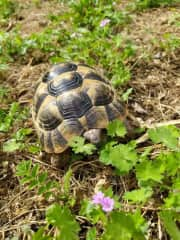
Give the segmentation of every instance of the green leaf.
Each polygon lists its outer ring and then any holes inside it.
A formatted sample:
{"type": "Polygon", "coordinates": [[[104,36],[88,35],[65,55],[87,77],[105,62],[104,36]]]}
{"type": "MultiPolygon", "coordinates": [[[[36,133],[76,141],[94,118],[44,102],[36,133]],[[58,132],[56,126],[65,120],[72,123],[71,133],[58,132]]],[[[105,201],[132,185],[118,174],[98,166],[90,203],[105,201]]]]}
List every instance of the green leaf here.
{"type": "Polygon", "coordinates": [[[49,236],[45,235],[45,228],[42,227],[38,229],[38,231],[33,234],[32,239],[33,240],[52,240],[54,239],[49,236]]]}
{"type": "Polygon", "coordinates": [[[148,134],[151,140],[155,143],[162,143],[169,148],[175,150],[179,150],[178,143],[178,139],[180,136],[180,130],[174,126],[168,125],[170,126],[164,126],[157,128],[148,130],[148,134]]]}
{"type": "Polygon", "coordinates": [[[175,222],[174,215],[173,217],[173,212],[169,211],[163,211],[159,213],[160,217],[164,224],[164,226],[169,235],[171,236],[172,240],[179,240],[180,238],[180,231],[177,226],[175,222]]]}
{"type": "Polygon", "coordinates": [[[6,116],[7,112],[6,110],[0,108],[0,127],[1,129],[1,125],[4,120],[6,116]]]}
{"type": "Polygon", "coordinates": [[[80,214],[83,215],[87,216],[92,212],[94,208],[94,204],[88,200],[87,199],[83,199],[85,200],[82,200],[81,205],[80,214]]]}
{"type": "Polygon", "coordinates": [[[28,144],[27,146],[28,152],[35,154],[39,153],[41,149],[40,145],[36,144],[28,144]]]}
{"type": "Polygon", "coordinates": [[[31,172],[31,176],[35,178],[38,174],[39,172],[39,164],[35,164],[32,168],[31,172]]]}
{"type": "Polygon", "coordinates": [[[145,148],[144,151],[144,153],[143,151],[139,158],[139,162],[140,162],[144,161],[148,159],[148,155],[150,155],[151,150],[152,152],[153,147],[151,146],[149,146],[145,148]]]}
{"type": "MultiPolygon", "coordinates": [[[[33,188],[38,187],[38,183],[39,184],[37,179],[36,179],[32,177],[32,178],[29,179],[29,186],[28,184],[29,189],[35,189],[33,188]]],[[[25,182],[24,181],[24,183],[25,183],[25,182]]]]}
{"type": "MultiPolygon", "coordinates": [[[[1,101],[6,95],[7,97],[8,92],[9,94],[9,89],[5,87],[1,86],[0,87],[0,97],[1,101]]],[[[2,63],[1,65],[0,63],[0,71],[1,69],[2,63]]]]}
{"type": "Polygon", "coordinates": [[[89,229],[88,229],[86,237],[86,240],[96,240],[96,229],[97,228],[93,227],[89,229]]]}
{"type": "Polygon", "coordinates": [[[110,164],[118,169],[120,173],[128,173],[135,165],[138,159],[138,156],[134,148],[135,148],[135,146],[134,142],[130,142],[127,144],[119,144],[114,146],[114,143],[116,142],[111,142],[107,144],[107,147],[106,144],[104,148],[100,153],[100,161],[107,165],[109,165],[110,164]]]}
{"type": "Polygon", "coordinates": [[[28,128],[23,128],[19,130],[14,134],[13,133],[13,138],[9,140],[3,144],[3,151],[6,152],[12,152],[18,150],[22,150],[25,146],[25,144],[23,140],[24,140],[25,136],[26,136],[32,133],[32,129],[28,128]]]}
{"type": "Polygon", "coordinates": [[[180,176],[175,177],[177,178],[173,177],[173,183],[169,191],[168,197],[165,198],[164,201],[163,209],[167,209],[169,208],[173,209],[177,211],[180,211],[180,176]]]}
{"type": "Polygon", "coordinates": [[[140,185],[144,182],[148,182],[150,185],[150,181],[153,181],[161,183],[161,182],[163,178],[163,174],[165,171],[165,165],[159,160],[156,159],[152,161],[150,160],[146,160],[142,162],[137,165],[136,166],[136,176],[140,184],[140,185]]]}
{"type": "Polygon", "coordinates": [[[15,236],[10,239],[11,240],[19,240],[19,237],[17,236],[15,236]]]}
{"type": "Polygon", "coordinates": [[[4,122],[1,122],[0,125],[0,132],[8,132],[9,129],[11,125],[11,121],[9,121],[10,119],[4,122]]]}
{"type": "Polygon", "coordinates": [[[119,66],[119,67],[116,71],[112,78],[112,85],[116,88],[121,85],[130,80],[131,74],[129,69],[123,65],[121,66],[119,66]]]}
{"type": "Polygon", "coordinates": [[[110,186],[111,187],[106,188],[108,187],[102,187],[100,190],[105,194],[103,195],[107,196],[111,198],[114,198],[114,195],[112,187],[110,186]]]}
{"type": "Polygon", "coordinates": [[[16,115],[19,111],[20,109],[20,106],[18,102],[13,102],[11,105],[9,112],[9,116],[13,117],[14,115],[15,117],[15,113],[16,115]]]}
{"type": "Polygon", "coordinates": [[[152,196],[153,192],[151,188],[147,187],[146,188],[142,188],[130,191],[131,192],[125,192],[124,196],[122,197],[126,200],[128,200],[133,203],[144,203],[152,196]]]}
{"type": "Polygon", "coordinates": [[[141,209],[137,208],[135,212],[132,214],[130,214],[130,215],[134,222],[135,228],[139,231],[145,234],[148,229],[148,224],[145,219],[146,218],[143,218],[141,211],[141,209]]]}
{"type": "Polygon", "coordinates": [[[44,172],[38,175],[38,182],[41,184],[45,182],[48,177],[48,173],[46,172],[44,172]]]}
{"type": "Polygon", "coordinates": [[[21,141],[24,140],[25,136],[30,135],[32,133],[32,129],[28,128],[21,128],[23,129],[19,129],[13,136],[13,139],[14,137],[17,141],[21,141]]]}
{"type": "MultiPolygon", "coordinates": [[[[39,185],[38,191],[38,195],[39,195],[47,193],[47,192],[50,193],[51,196],[52,194],[53,193],[49,192],[48,191],[48,187],[47,189],[46,185],[41,185],[40,187],[39,185]]],[[[32,187],[33,187],[33,186],[32,185],[32,187]]]]}
{"type": "Polygon", "coordinates": [[[112,137],[116,136],[120,137],[124,137],[127,132],[125,127],[123,123],[119,120],[115,120],[111,122],[110,122],[107,128],[107,134],[112,137]]]}
{"type": "Polygon", "coordinates": [[[123,101],[127,101],[129,97],[133,90],[133,88],[129,88],[128,90],[127,88],[127,91],[123,93],[122,97],[123,101]]]}
{"type": "MultiPolygon", "coordinates": [[[[4,71],[9,69],[9,65],[6,63],[1,64],[0,62],[0,71],[4,71]]],[[[5,92],[7,90],[6,88],[5,92]]],[[[0,96],[1,99],[2,96],[0,96]]],[[[1,95],[1,92],[0,94],[1,95]]]]}
{"type": "Polygon", "coordinates": [[[46,219],[49,224],[51,224],[59,230],[58,234],[56,238],[60,240],[79,240],[78,233],[80,229],[79,225],[76,221],[74,216],[71,213],[69,209],[65,206],[61,206],[56,203],[54,204],[52,204],[47,210],[46,215],[46,219]]]}
{"type": "Polygon", "coordinates": [[[20,109],[19,104],[17,102],[13,102],[10,107],[8,114],[7,113],[3,120],[0,124],[0,131],[4,132],[8,132],[10,128],[15,120],[16,116],[20,109]]]}
{"type": "Polygon", "coordinates": [[[179,189],[175,191],[177,192],[170,192],[167,198],[164,199],[164,203],[165,202],[163,206],[164,209],[168,209],[169,208],[173,209],[177,211],[180,211],[180,197],[179,190],[179,189]]]}
{"type": "Polygon", "coordinates": [[[109,158],[111,152],[113,148],[117,143],[116,141],[110,141],[112,142],[108,142],[103,148],[100,153],[100,161],[104,163],[106,165],[107,165],[111,164],[112,160],[111,162],[110,156],[109,158]]]}
{"type": "Polygon", "coordinates": [[[107,222],[107,218],[105,214],[99,206],[95,206],[92,202],[86,199],[82,201],[81,204],[80,214],[86,217],[87,217],[88,220],[94,224],[95,224],[99,221],[101,220],[104,224],[107,222]]]}
{"type": "Polygon", "coordinates": [[[180,167],[179,161],[180,157],[180,152],[170,152],[168,153],[162,153],[156,158],[160,160],[161,160],[165,167],[166,171],[166,175],[169,176],[173,176],[179,171],[180,167]]]}
{"type": "Polygon", "coordinates": [[[90,155],[96,150],[96,146],[90,143],[86,144],[85,143],[85,139],[82,137],[77,136],[75,137],[69,142],[69,146],[73,148],[72,149],[75,153],[79,154],[77,153],[82,153],[86,155],[90,155]]]}
{"type": "Polygon", "coordinates": [[[71,168],[69,168],[69,169],[66,173],[63,178],[63,185],[65,194],[68,195],[70,191],[70,184],[71,178],[73,173],[71,168]]]}
{"type": "Polygon", "coordinates": [[[46,192],[50,190],[55,186],[55,182],[50,180],[46,182],[45,183],[40,185],[38,193],[41,194],[41,190],[43,194],[45,192],[46,192]]]}
{"type": "MultiPolygon", "coordinates": [[[[4,111],[1,110],[0,112],[0,116],[1,115],[3,114],[4,116],[1,122],[0,123],[0,131],[4,132],[8,132],[9,130],[13,125],[13,124],[15,121],[25,119],[26,116],[27,118],[27,109],[21,109],[19,105],[19,103],[15,102],[13,102],[10,106],[9,112],[8,113],[4,111]]],[[[0,117],[1,120],[1,116],[0,117]]]]}
{"type": "Polygon", "coordinates": [[[16,139],[11,139],[9,140],[3,144],[3,151],[6,152],[13,152],[17,150],[20,150],[23,146],[24,145],[20,142],[17,142],[16,139]]]}
{"type": "Polygon", "coordinates": [[[36,188],[38,194],[43,194],[44,197],[47,198],[47,196],[51,196],[55,192],[58,192],[59,186],[57,182],[55,181],[47,180],[48,178],[48,174],[49,173],[45,172],[40,173],[40,165],[38,164],[32,164],[32,161],[23,161],[17,165],[16,170],[16,175],[21,177],[20,182],[22,184],[23,184],[27,183],[30,190],[36,188]],[[56,188],[56,191],[53,191],[51,190],[55,188],[56,188]]]}
{"type": "Polygon", "coordinates": [[[132,240],[130,239],[139,240],[145,240],[145,238],[140,227],[138,229],[134,223],[134,220],[131,214],[127,214],[124,212],[113,212],[110,217],[110,221],[108,223],[102,236],[102,240],[115,240],[113,239],[120,240],[132,240]]]}
{"type": "Polygon", "coordinates": [[[31,171],[32,161],[28,160],[30,161],[23,161],[19,163],[18,164],[16,168],[16,176],[19,176],[24,177],[25,175],[29,175],[30,169],[31,171]]]}

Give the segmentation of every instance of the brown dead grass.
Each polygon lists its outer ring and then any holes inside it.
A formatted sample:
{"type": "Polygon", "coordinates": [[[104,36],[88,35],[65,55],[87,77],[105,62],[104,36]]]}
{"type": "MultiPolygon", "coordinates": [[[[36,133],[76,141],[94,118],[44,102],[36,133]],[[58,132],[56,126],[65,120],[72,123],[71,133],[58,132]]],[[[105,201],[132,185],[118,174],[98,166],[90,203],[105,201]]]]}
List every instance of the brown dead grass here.
{"type": "Polygon", "coordinates": [[[133,95],[130,101],[130,108],[133,113],[138,118],[140,122],[152,123],[170,120],[179,118],[180,112],[180,51],[178,50],[171,52],[166,49],[161,49],[157,41],[165,42],[164,34],[170,33],[176,35],[177,38],[180,38],[180,30],[173,22],[174,17],[179,13],[179,9],[164,8],[152,9],[140,14],[133,18],[133,23],[123,33],[124,35],[129,37],[136,43],[138,55],[135,63],[131,66],[132,74],[132,80],[128,85],[134,89],[133,95]]]}
{"type": "Polygon", "coordinates": [[[180,77],[179,64],[180,60],[178,54],[176,59],[173,58],[169,59],[165,57],[161,60],[154,60],[148,64],[146,63],[137,64],[137,65],[133,70],[134,75],[130,84],[131,87],[133,87],[134,91],[133,97],[130,105],[132,110],[139,119],[140,121],[144,121],[149,124],[157,122],[166,121],[176,119],[178,119],[180,114],[180,77]],[[144,73],[141,69],[142,65],[144,69],[144,73]]]}
{"type": "MultiPolygon", "coordinates": [[[[176,119],[180,119],[180,55],[178,50],[172,53],[161,49],[152,43],[154,38],[160,39],[164,33],[173,33],[180,36],[180,32],[175,26],[170,23],[174,13],[179,12],[180,9],[172,9],[165,8],[149,10],[138,14],[133,17],[133,23],[129,25],[128,29],[124,30],[123,34],[128,36],[135,41],[138,47],[138,56],[133,63],[128,63],[132,71],[132,78],[127,87],[133,87],[133,93],[130,98],[128,106],[131,114],[142,124],[146,124],[176,119]]],[[[54,169],[49,163],[42,162],[37,156],[28,155],[24,153],[8,154],[1,152],[0,159],[0,239],[4,240],[16,236],[20,239],[28,239],[26,234],[23,229],[28,227],[27,231],[35,230],[44,223],[44,213],[48,203],[33,191],[29,191],[26,187],[20,186],[17,178],[14,174],[17,163],[25,159],[31,159],[35,162],[41,163],[42,169],[49,171],[49,177],[57,180],[61,183],[65,170],[54,169]]],[[[105,167],[99,163],[95,155],[95,159],[86,159],[86,161],[77,161],[72,165],[73,175],[71,183],[72,194],[76,197],[77,202],[81,200],[85,197],[91,197],[97,187],[101,185],[106,187],[112,186],[115,192],[120,196],[126,191],[135,187],[136,183],[132,176],[122,178],[114,175],[111,167],[105,167]]],[[[23,104],[31,104],[33,93],[33,87],[36,81],[46,70],[49,64],[47,63],[33,64],[33,58],[25,65],[13,64],[5,77],[6,82],[14,88],[15,96],[13,97],[23,104]]],[[[37,7],[28,1],[20,1],[22,9],[15,23],[20,25],[22,33],[27,35],[33,32],[41,31],[48,22],[47,17],[49,13],[55,11],[57,5],[50,2],[52,1],[43,1],[43,6],[37,7]]],[[[161,224],[157,218],[156,211],[157,209],[153,202],[146,207],[142,209],[143,215],[147,216],[151,226],[149,235],[149,239],[169,239],[161,228],[161,224]]],[[[124,207],[126,210],[130,208],[125,201],[124,207]]],[[[32,123],[30,118],[29,122],[32,123]]]]}

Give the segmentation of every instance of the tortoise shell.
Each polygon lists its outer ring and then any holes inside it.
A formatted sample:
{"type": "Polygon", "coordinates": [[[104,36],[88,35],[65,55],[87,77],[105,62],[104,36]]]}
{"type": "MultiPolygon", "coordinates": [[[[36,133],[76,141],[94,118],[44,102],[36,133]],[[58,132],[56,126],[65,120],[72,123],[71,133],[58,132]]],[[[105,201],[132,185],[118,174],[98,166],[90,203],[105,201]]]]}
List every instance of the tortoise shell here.
{"type": "Polygon", "coordinates": [[[49,153],[60,153],[67,149],[69,141],[75,136],[80,136],[86,131],[92,129],[102,129],[107,127],[110,121],[120,118],[122,121],[125,117],[126,111],[122,103],[118,100],[112,87],[105,78],[100,75],[96,70],[84,64],[66,63],[62,63],[54,66],[42,77],[37,85],[34,97],[32,112],[33,121],[41,143],[45,151],[49,153]]]}

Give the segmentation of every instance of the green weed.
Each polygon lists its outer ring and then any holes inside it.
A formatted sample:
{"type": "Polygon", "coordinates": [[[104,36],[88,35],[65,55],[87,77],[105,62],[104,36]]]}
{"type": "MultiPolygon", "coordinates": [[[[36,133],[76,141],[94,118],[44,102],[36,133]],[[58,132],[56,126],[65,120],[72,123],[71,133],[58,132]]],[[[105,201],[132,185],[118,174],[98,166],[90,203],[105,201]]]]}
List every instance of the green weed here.
{"type": "Polygon", "coordinates": [[[3,102],[5,102],[3,100],[7,98],[5,97],[7,97],[10,90],[6,87],[2,86],[0,86],[0,101],[3,102]]]}
{"type": "Polygon", "coordinates": [[[58,182],[49,180],[48,177],[48,173],[46,172],[41,173],[39,169],[41,167],[37,164],[34,165],[33,166],[31,161],[23,161],[17,166],[16,171],[16,175],[19,177],[21,177],[20,182],[22,184],[27,184],[29,185],[29,189],[38,189],[38,194],[42,194],[45,198],[48,198],[53,195],[55,198],[59,191],[55,193],[53,190],[54,188],[58,189],[58,182]]]}
{"type": "MultiPolygon", "coordinates": [[[[1,134],[8,135],[9,135],[9,139],[8,140],[3,142],[2,146],[2,150],[5,152],[12,152],[25,150],[31,153],[37,153],[41,150],[40,149],[39,143],[34,143],[28,142],[28,138],[32,133],[32,129],[30,128],[20,128],[19,130],[19,126],[29,118],[29,110],[30,109],[21,107],[18,102],[12,102],[14,103],[10,104],[9,109],[0,109],[0,130],[1,134]],[[9,133],[12,132],[11,134],[9,133]]],[[[0,87],[0,100],[2,96],[2,100],[10,94],[10,90],[6,88],[2,87],[1,89],[0,87]]]]}
{"type": "Polygon", "coordinates": [[[82,153],[86,155],[91,155],[96,149],[95,145],[94,145],[90,143],[85,143],[85,139],[82,137],[76,136],[78,137],[74,137],[72,141],[69,144],[70,147],[72,147],[72,150],[77,154],[82,153]]]}
{"type": "MultiPolygon", "coordinates": [[[[0,127],[0,132],[8,132],[15,122],[25,119],[26,119],[28,112],[27,114],[27,109],[21,109],[20,105],[16,102],[14,102],[9,106],[11,107],[7,110],[0,109],[0,120],[1,118],[0,127]]],[[[4,91],[0,94],[7,94],[7,91],[4,91]]]]}
{"type": "Polygon", "coordinates": [[[0,23],[3,22],[13,14],[15,10],[15,3],[13,1],[9,0],[0,0],[0,23]]]}
{"type": "Polygon", "coordinates": [[[162,41],[160,41],[160,46],[163,50],[167,51],[171,51],[171,52],[179,48],[180,46],[180,40],[177,36],[173,34],[167,33],[168,34],[164,34],[163,37],[162,41]]]}
{"type": "MultiPolygon", "coordinates": [[[[151,159],[148,156],[152,150],[152,147],[142,153],[138,153],[135,141],[130,142],[126,144],[120,144],[112,138],[109,142],[104,145],[100,151],[100,161],[106,165],[112,165],[115,169],[115,174],[127,176],[132,170],[136,176],[137,188],[124,193],[122,197],[114,194],[111,188],[107,189],[100,189],[106,197],[114,202],[114,209],[107,214],[98,204],[95,205],[92,200],[88,199],[82,200],[79,214],[87,219],[92,226],[88,231],[86,236],[88,240],[92,237],[103,240],[110,239],[138,239],[146,239],[149,226],[146,220],[141,214],[141,208],[146,205],[155,200],[157,194],[162,195],[166,192],[163,202],[158,203],[156,211],[164,223],[164,227],[173,239],[178,239],[180,233],[176,225],[177,213],[180,208],[180,201],[178,192],[179,186],[179,176],[180,164],[179,166],[180,152],[177,146],[177,140],[180,136],[179,129],[173,126],[167,126],[154,129],[148,130],[149,138],[155,143],[161,143],[168,148],[158,154],[155,158],[151,159]],[[122,210],[124,201],[129,205],[137,206],[135,212],[122,210]],[[166,142],[169,137],[171,144],[166,142]],[[100,222],[102,227],[98,227],[100,222]]],[[[78,234],[80,227],[71,212],[71,207],[75,205],[76,199],[71,200],[70,183],[73,173],[70,168],[64,177],[64,183],[61,187],[58,182],[49,180],[47,171],[41,171],[39,164],[34,164],[30,161],[24,161],[18,164],[16,174],[20,178],[20,182],[29,186],[29,188],[35,190],[46,198],[53,197],[56,201],[46,210],[46,219],[47,225],[45,228],[41,228],[34,234],[32,239],[69,239],[78,239],[78,234]],[[57,230],[52,237],[47,230],[49,223],[53,225],[57,230]]],[[[86,144],[83,138],[78,138],[72,146],[75,153],[92,154],[92,150],[94,150],[94,146],[86,144]]],[[[116,121],[111,123],[108,129],[110,137],[119,136],[124,136],[125,132],[123,124],[118,124],[116,121]]]]}
{"type": "Polygon", "coordinates": [[[71,60],[83,62],[92,65],[97,65],[104,68],[107,73],[107,77],[112,80],[113,85],[117,87],[121,84],[127,82],[130,78],[130,71],[123,63],[135,56],[136,48],[132,42],[128,39],[124,39],[119,33],[124,26],[130,22],[130,18],[129,13],[117,11],[114,5],[109,1],[103,4],[101,2],[93,3],[90,1],[81,1],[78,3],[70,3],[68,11],[58,16],[51,15],[52,24],[46,28],[40,33],[35,33],[29,36],[22,37],[20,31],[14,30],[9,33],[1,31],[0,34],[0,51],[1,55],[0,60],[1,65],[14,61],[18,58],[23,60],[37,50],[50,55],[50,61],[54,63],[61,61],[67,61],[71,60]],[[101,24],[104,20],[108,20],[108,22],[105,26],[101,24]],[[59,22],[64,22],[60,27],[59,22]]]}
{"type": "Polygon", "coordinates": [[[134,8],[138,10],[143,10],[149,8],[153,8],[162,6],[163,7],[172,5],[178,3],[178,0],[136,0],[135,3],[133,3],[134,8]]]}

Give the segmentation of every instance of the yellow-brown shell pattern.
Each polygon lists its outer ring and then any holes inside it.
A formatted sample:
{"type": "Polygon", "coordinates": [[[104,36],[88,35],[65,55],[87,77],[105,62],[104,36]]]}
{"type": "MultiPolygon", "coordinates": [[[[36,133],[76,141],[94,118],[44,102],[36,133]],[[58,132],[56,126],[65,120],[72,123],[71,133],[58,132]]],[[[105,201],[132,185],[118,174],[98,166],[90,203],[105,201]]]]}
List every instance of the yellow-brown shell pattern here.
{"type": "Polygon", "coordinates": [[[33,121],[41,143],[45,151],[49,153],[62,153],[68,146],[68,142],[75,136],[80,136],[87,130],[96,128],[97,129],[102,129],[107,127],[110,121],[118,118],[123,120],[125,118],[126,112],[124,105],[118,100],[111,85],[94,69],[84,64],[66,63],[62,63],[54,66],[43,76],[35,91],[32,112],[33,121]]]}

